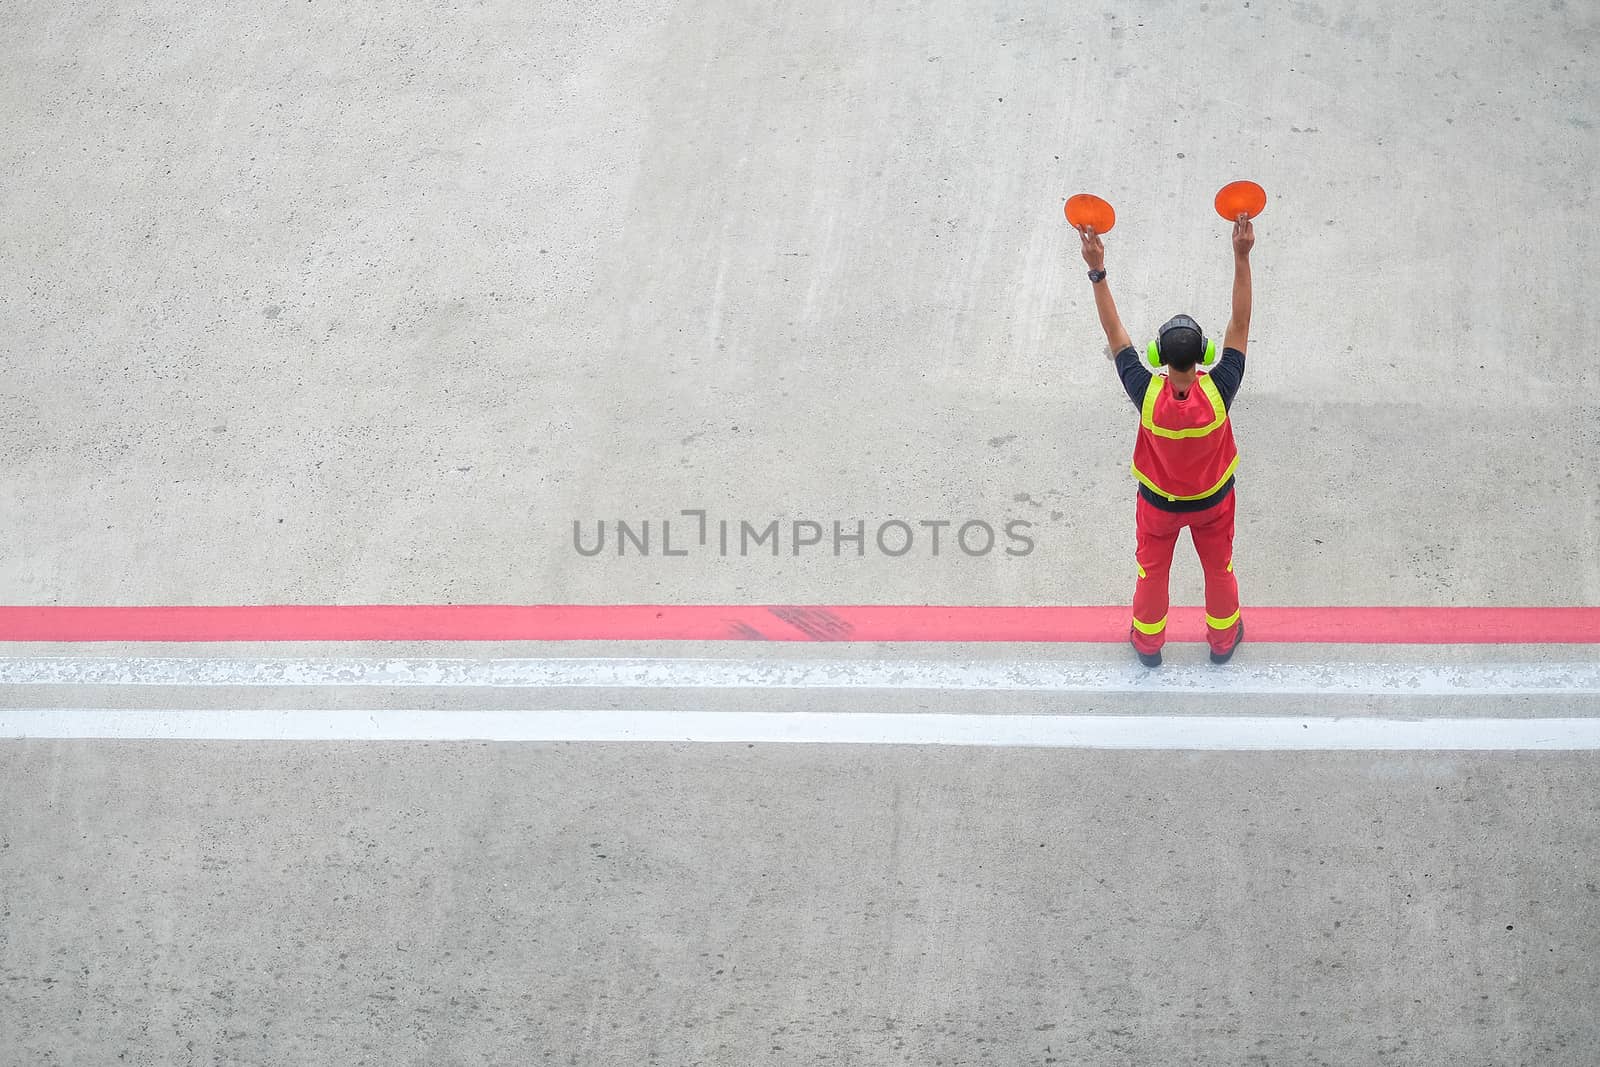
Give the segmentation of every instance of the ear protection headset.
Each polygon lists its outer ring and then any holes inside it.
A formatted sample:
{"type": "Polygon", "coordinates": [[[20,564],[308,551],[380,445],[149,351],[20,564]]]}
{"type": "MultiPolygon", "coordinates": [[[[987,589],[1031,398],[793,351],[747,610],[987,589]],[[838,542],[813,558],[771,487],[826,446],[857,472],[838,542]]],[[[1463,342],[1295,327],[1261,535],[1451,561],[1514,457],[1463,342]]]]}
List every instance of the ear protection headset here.
{"type": "Polygon", "coordinates": [[[1159,329],[1157,339],[1150,342],[1147,348],[1147,361],[1152,368],[1165,365],[1165,358],[1161,351],[1162,341],[1169,332],[1179,329],[1187,329],[1201,336],[1203,354],[1198,362],[1202,365],[1211,366],[1216,360],[1218,355],[1215,341],[1205,336],[1196,322],[1189,316],[1180,314],[1172,318],[1159,329]]]}

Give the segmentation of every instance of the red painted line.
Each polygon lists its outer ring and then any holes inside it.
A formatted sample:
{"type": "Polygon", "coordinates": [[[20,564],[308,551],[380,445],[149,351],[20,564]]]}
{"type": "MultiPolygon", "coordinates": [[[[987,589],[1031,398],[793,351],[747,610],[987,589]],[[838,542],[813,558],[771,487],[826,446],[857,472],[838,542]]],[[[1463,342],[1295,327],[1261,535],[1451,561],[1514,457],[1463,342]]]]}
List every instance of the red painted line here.
{"type": "MultiPolygon", "coordinates": [[[[277,606],[146,606],[124,607],[0,606],[0,642],[543,641],[606,640],[629,641],[740,640],[867,642],[1120,642],[1126,640],[1131,620],[1127,606],[645,605],[281,605],[277,606]]],[[[1508,644],[1600,643],[1600,607],[1248,607],[1245,613],[1251,643],[1508,644]]],[[[1169,616],[1169,641],[1203,641],[1205,615],[1200,607],[1173,607],[1169,616]]]]}

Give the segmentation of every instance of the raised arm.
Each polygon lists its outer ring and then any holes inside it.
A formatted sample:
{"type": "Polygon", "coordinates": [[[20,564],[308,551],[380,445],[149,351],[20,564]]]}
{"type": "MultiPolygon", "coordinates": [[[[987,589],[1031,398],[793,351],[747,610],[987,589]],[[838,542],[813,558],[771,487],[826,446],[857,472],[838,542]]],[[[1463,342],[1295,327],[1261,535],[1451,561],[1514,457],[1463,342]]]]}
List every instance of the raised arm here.
{"type": "Polygon", "coordinates": [[[1237,349],[1240,353],[1245,353],[1247,344],[1251,311],[1252,284],[1249,254],[1254,242],[1253,223],[1242,213],[1235,223],[1232,240],[1234,252],[1234,279],[1232,293],[1231,315],[1226,329],[1224,347],[1237,349]]]}
{"type": "MultiPolygon", "coordinates": [[[[1117,312],[1107,279],[1103,279],[1093,285],[1097,311],[1113,357],[1124,348],[1131,346],[1131,340],[1117,312]]],[[[1104,271],[1104,253],[1103,242],[1090,226],[1085,226],[1080,229],[1083,258],[1092,271],[1104,271]]]]}

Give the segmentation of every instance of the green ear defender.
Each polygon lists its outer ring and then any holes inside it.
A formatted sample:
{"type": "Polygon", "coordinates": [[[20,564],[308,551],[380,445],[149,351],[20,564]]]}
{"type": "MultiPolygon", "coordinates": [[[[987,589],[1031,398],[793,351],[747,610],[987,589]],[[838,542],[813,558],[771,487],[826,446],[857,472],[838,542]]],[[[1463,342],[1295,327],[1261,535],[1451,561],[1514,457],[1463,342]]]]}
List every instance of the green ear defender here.
{"type": "Polygon", "coordinates": [[[1177,315],[1162,326],[1158,332],[1158,338],[1149,342],[1146,353],[1147,361],[1152,368],[1158,368],[1166,363],[1161,352],[1161,338],[1172,330],[1181,328],[1191,330],[1202,337],[1203,353],[1199,363],[1206,366],[1214,364],[1218,356],[1216,345],[1214,340],[1204,336],[1203,332],[1195,321],[1187,315],[1177,315]]]}

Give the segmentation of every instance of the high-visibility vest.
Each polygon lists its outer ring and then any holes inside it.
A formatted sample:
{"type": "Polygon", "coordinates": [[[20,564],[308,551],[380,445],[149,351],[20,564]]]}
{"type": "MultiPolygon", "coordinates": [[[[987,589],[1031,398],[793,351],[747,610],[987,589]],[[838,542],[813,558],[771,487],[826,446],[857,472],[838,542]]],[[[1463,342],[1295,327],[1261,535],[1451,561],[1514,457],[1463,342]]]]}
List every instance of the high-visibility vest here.
{"type": "Polygon", "coordinates": [[[1233,474],[1238,462],[1237,450],[1223,398],[1208,374],[1201,370],[1186,399],[1178,401],[1165,376],[1153,375],[1143,398],[1141,421],[1132,462],[1132,474],[1152,492],[1170,501],[1201,500],[1219,491],[1233,474]]]}

